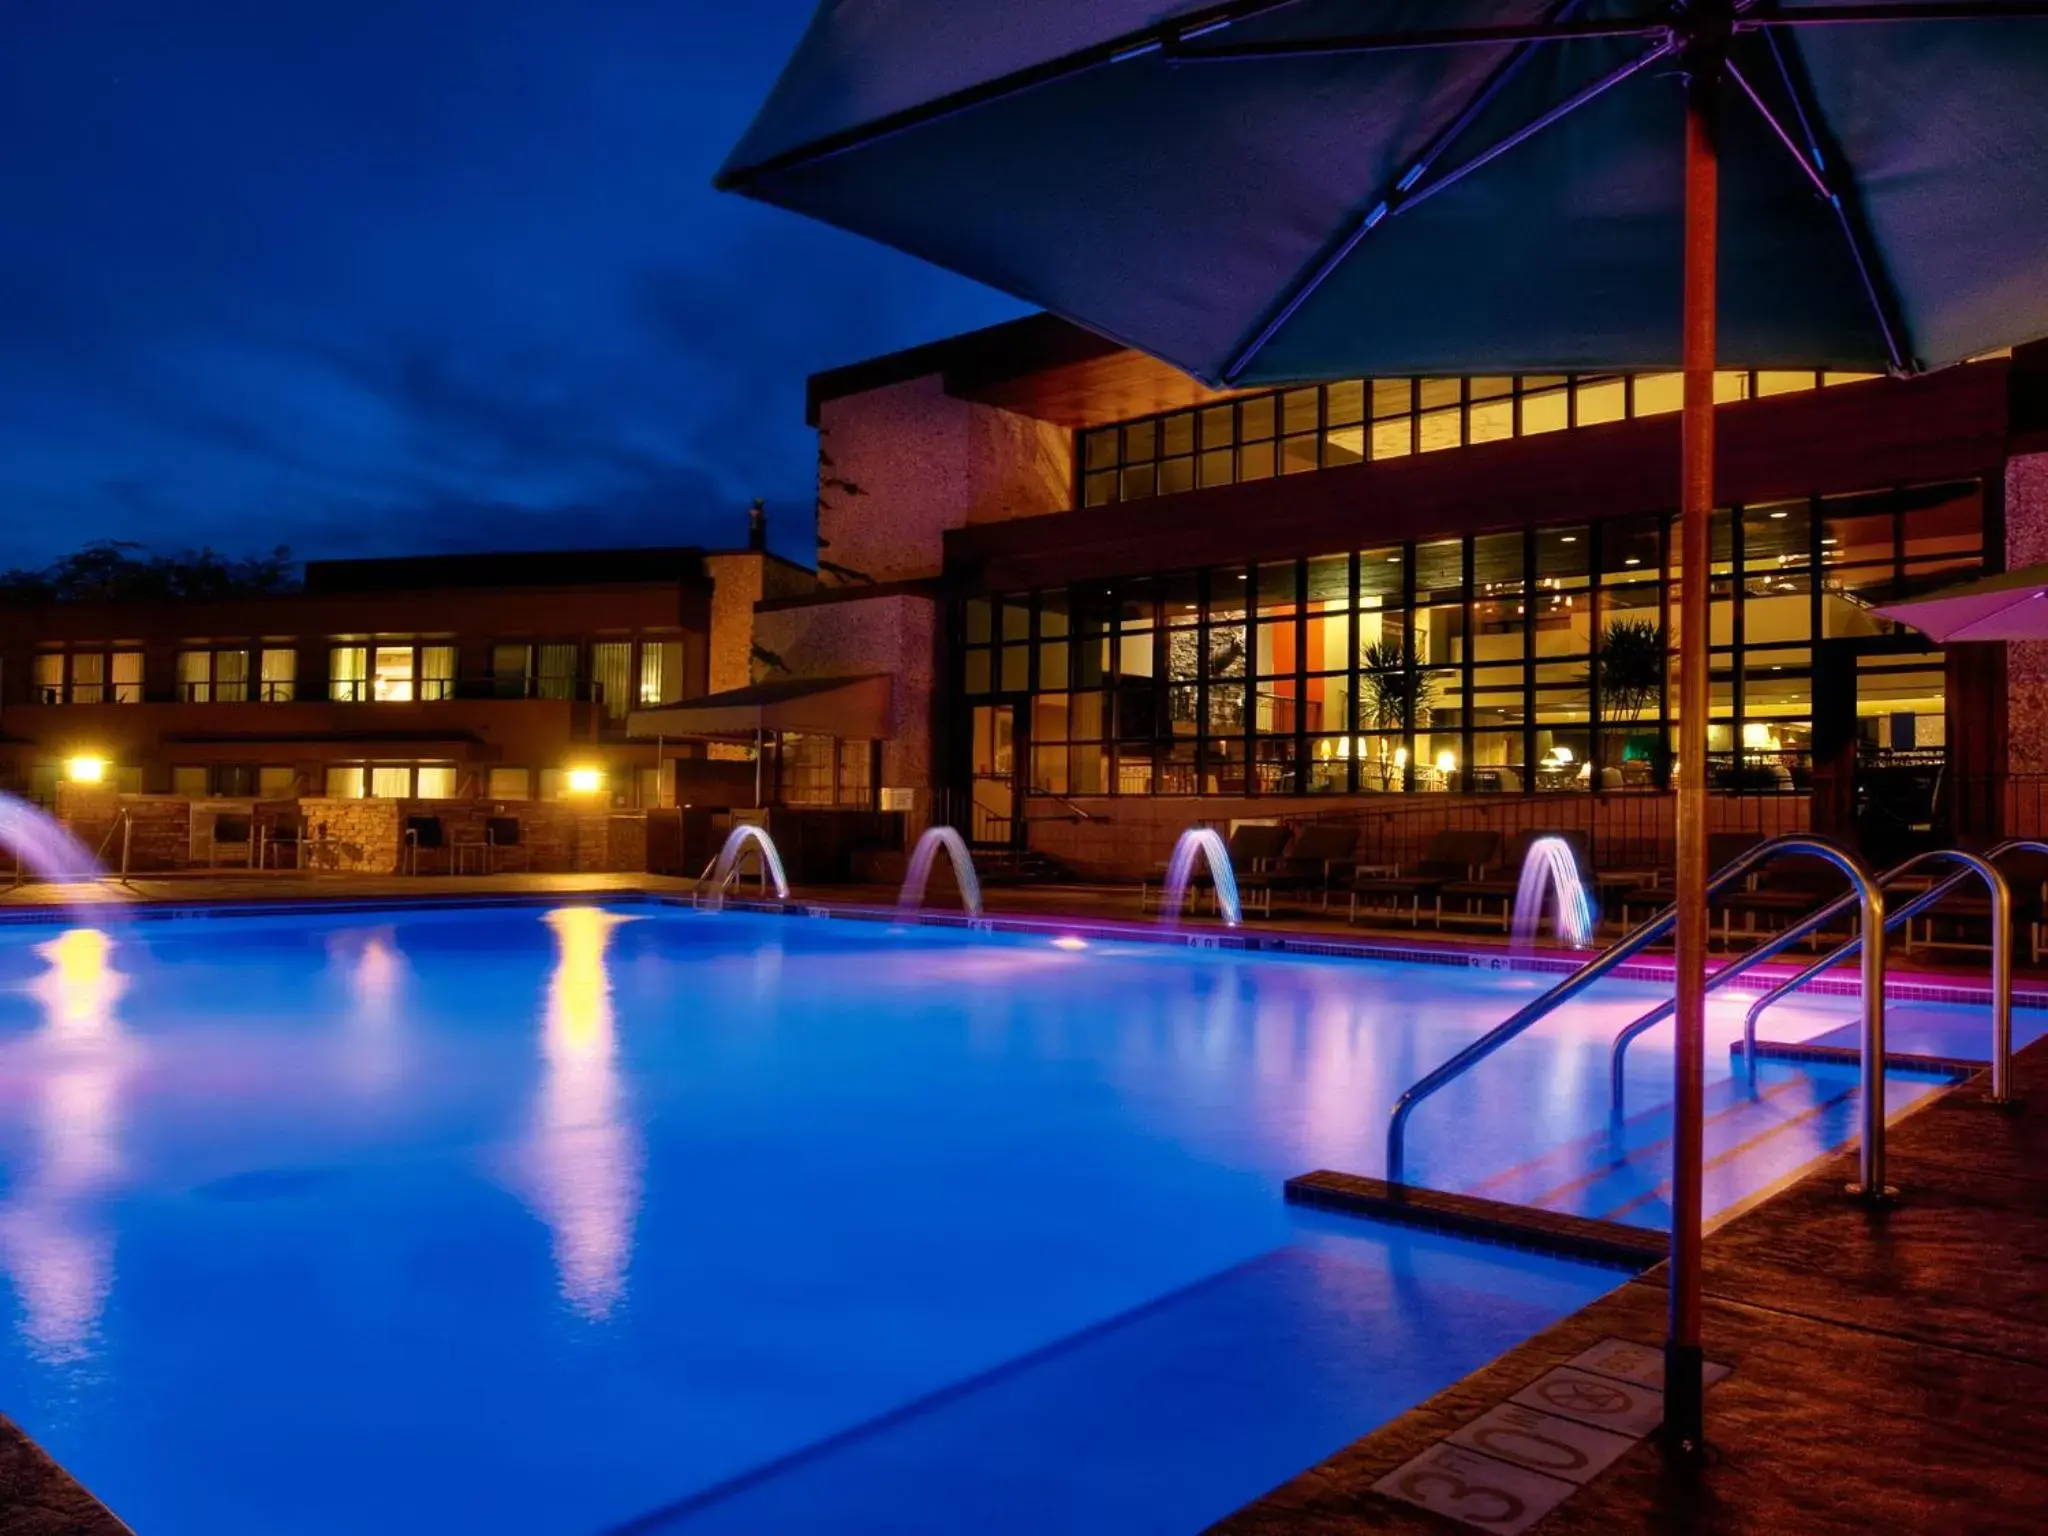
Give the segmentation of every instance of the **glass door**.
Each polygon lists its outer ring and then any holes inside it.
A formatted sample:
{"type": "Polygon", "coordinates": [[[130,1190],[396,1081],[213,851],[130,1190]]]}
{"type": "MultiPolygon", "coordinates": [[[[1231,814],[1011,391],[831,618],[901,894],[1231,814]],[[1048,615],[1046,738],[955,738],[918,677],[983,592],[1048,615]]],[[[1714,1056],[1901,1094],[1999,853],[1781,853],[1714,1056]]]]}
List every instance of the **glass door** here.
{"type": "Polygon", "coordinates": [[[1026,758],[1024,747],[1024,706],[1017,701],[1002,701],[976,705],[973,711],[970,826],[969,839],[975,846],[1012,848],[1023,846],[1023,785],[1020,769],[1026,758]]]}

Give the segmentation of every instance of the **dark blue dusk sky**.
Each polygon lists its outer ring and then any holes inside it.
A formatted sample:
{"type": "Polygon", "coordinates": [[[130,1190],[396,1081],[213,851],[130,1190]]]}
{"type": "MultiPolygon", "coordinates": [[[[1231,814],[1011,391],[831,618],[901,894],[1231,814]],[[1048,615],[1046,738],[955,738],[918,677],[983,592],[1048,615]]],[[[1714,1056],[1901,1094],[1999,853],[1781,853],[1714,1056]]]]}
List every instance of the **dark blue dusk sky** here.
{"type": "Polygon", "coordinates": [[[0,565],[38,564],[94,538],[253,553],[285,542],[301,557],[564,545],[737,542],[750,496],[769,498],[777,547],[808,558],[812,440],[801,419],[807,372],[1017,314],[1012,302],[869,244],[708,189],[711,175],[773,80],[812,8],[801,0],[6,0],[0,27],[0,565]]]}

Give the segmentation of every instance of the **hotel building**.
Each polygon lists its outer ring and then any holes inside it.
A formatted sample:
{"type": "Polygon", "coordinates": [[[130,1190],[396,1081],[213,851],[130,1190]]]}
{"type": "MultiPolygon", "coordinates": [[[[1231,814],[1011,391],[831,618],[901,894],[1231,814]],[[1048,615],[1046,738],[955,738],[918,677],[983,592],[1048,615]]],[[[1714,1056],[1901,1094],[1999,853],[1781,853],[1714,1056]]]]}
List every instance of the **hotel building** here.
{"type": "MultiPolygon", "coordinates": [[[[820,445],[818,591],[763,607],[759,622],[821,674],[841,670],[821,629],[874,665],[892,655],[931,705],[882,748],[882,786],[990,847],[1038,847],[1087,872],[1131,875],[1149,866],[1189,821],[1283,818],[1529,797],[1668,797],[1677,695],[1667,639],[1678,631],[1675,499],[1680,381],[1675,374],[1366,379],[1221,395],[1155,360],[1041,315],[814,376],[808,398],[820,445]]],[[[1720,796],[1773,799],[1776,827],[1813,825],[1844,834],[1879,815],[1980,835],[2010,813],[2012,788],[2041,768],[2035,658],[1993,644],[1940,648],[1874,614],[1873,606],[2046,554],[2044,358],[2026,350],[1911,380],[1809,371],[1726,372],[1718,378],[1719,490],[1713,537],[1711,783],[1720,796]]]]}

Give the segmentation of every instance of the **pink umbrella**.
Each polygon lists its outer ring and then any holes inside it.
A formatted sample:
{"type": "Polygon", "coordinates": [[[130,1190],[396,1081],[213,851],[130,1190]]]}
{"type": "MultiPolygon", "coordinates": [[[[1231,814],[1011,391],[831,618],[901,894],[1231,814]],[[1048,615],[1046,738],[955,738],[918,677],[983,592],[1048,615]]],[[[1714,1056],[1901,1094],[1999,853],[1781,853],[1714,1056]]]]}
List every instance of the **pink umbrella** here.
{"type": "Polygon", "coordinates": [[[1921,598],[1876,608],[1874,612],[1908,625],[1940,643],[1964,641],[2048,640],[2048,563],[1959,584],[1921,598]]]}

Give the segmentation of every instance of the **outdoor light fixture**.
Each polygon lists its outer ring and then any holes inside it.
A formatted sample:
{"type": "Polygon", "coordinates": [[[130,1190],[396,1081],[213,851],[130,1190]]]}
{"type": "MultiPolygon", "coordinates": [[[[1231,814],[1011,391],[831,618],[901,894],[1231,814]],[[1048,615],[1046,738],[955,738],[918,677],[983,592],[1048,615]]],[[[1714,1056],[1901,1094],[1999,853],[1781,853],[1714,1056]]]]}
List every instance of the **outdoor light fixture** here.
{"type": "Polygon", "coordinates": [[[602,769],[588,766],[570,768],[567,775],[567,786],[570,792],[580,794],[593,794],[601,791],[605,784],[605,775],[602,769]]]}
{"type": "Polygon", "coordinates": [[[98,784],[104,781],[109,764],[106,758],[95,755],[79,755],[68,759],[65,764],[65,776],[71,782],[83,784],[98,784]]]}

